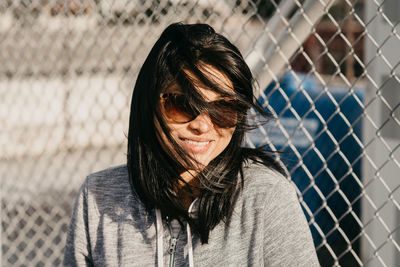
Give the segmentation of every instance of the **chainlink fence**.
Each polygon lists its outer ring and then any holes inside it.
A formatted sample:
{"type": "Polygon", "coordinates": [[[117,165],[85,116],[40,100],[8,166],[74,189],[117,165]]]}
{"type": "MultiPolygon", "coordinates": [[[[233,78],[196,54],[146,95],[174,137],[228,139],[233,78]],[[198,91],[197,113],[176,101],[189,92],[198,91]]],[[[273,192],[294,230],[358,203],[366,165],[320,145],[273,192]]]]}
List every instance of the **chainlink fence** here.
{"type": "Polygon", "coordinates": [[[241,49],[259,82],[257,94],[264,107],[276,117],[270,123],[251,132],[247,137],[247,146],[266,146],[283,152],[278,155],[285,162],[290,179],[297,185],[299,197],[310,226],[321,266],[399,266],[400,258],[400,107],[400,77],[397,73],[400,62],[400,26],[400,3],[396,0],[192,0],[1,0],[0,6],[0,112],[1,242],[2,246],[1,261],[3,266],[52,266],[61,264],[67,229],[76,193],[88,173],[125,162],[130,97],[138,70],[161,31],[172,22],[206,22],[230,39],[241,49]]]}

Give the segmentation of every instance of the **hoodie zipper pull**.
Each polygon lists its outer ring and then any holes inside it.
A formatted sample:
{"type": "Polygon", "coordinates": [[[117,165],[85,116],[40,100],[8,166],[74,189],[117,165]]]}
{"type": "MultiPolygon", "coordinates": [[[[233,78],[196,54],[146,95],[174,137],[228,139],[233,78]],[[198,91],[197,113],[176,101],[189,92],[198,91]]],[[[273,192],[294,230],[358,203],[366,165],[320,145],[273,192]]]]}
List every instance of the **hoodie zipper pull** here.
{"type": "Polygon", "coordinates": [[[174,261],[176,249],[180,233],[181,233],[181,229],[179,229],[179,231],[175,237],[172,228],[171,222],[168,217],[167,219],[167,223],[169,228],[170,234],[170,243],[168,251],[170,255],[170,258],[169,267],[174,267],[175,265],[175,259],[174,261]]]}
{"type": "Polygon", "coordinates": [[[177,243],[178,239],[174,237],[172,237],[170,241],[169,252],[169,254],[171,254],[175,253],[177,243]]]}
{"type": "Polygon", "coordinates": [[[175,266],[174,262],[174,258],[176,249],[176,245],[177,245],[178,238],[174,237],[173,236],[170,240],[170,244],[168,252],[169,252],[170,256],[170,261],[169,266],[171,267],[175,266]]]}

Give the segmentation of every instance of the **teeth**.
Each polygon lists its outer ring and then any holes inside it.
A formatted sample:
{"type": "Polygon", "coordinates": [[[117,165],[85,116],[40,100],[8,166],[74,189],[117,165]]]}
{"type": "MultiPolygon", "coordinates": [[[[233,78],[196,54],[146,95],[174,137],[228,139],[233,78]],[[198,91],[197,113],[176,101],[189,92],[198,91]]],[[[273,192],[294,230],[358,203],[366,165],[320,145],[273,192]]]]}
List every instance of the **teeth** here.
{"type": "Polygon", "coordinates": [[[191,140],[185,139],[184,141],[190,144],[196,145],[203,146],[207,145],[209,142],[210,141],[200,142],[199,142],[191,140]]]}

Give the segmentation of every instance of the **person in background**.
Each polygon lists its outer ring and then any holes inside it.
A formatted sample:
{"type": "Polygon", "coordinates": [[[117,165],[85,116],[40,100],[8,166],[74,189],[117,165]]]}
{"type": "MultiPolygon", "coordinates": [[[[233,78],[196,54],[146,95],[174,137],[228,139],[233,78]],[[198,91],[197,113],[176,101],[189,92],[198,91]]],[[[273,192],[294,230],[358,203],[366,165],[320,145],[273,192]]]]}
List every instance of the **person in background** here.
{"type": "Polygon", "coordinates": [[[258,103],[253,94],[253,77],[239,50],[227,39],[208,25],[174,23],[165,29],[151,50],[139,72],[132,96],[128,138],[127,164],[111,168],[89,175],[78,194],[69,229],[65,251],[64,266],[305,266],[319,266],[308,224],[300,206],[293,186],[283,175],[281,164],[266,150],[243,147],[245,133],[254,126],[249,123],[247,112],[251,107],[266,117],[268,115],[258,103]]]}

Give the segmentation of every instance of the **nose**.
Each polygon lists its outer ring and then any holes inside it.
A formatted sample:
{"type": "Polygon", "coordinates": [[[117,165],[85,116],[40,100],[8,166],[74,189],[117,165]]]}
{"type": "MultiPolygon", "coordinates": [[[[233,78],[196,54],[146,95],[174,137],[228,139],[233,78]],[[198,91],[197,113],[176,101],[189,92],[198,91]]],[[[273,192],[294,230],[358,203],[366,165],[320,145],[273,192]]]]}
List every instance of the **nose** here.
{"type": "Polygon", "coordinates": [[[188,126],[191,131],[192,131],[196,134],[200,134],[208,132],[213,126],[211,119],[207,113],[205,112],[201,112],[195,119],[189,122],[188,126]]]}

